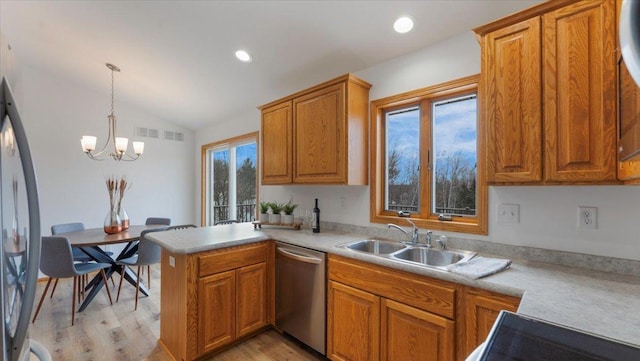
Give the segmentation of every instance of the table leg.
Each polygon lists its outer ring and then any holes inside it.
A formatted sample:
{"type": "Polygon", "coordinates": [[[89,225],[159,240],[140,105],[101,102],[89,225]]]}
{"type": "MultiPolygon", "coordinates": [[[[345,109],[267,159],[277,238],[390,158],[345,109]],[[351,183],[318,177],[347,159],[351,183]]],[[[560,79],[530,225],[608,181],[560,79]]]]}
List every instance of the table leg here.
{"type": "MultiPolygon", "coordinates": [[[[113,277],[115,273],[122,273],[123,267],[116,264],[116,260],[127,258],[133,255],[137,252],[137,241],[135,242],[129,242],[115,260],[110,257],[107,253],[98,246],[90,247],[81,247],[80,249],[97,262],[102,263],[110,263],[111,267],[105,270],[107,278],[113,277]]],[[[104,281],[99,273],[86,285],[85,290],[90,290],[77,312],[82,312],[90,303],[104,285],[104,281]]],[[[127,267],[124,277],[131,285],[136,286],[136,274],[127,267]]],[[[140,291],[146,296],[150,295],[148,289],[142,285],[140,285],[140,291]]]]}

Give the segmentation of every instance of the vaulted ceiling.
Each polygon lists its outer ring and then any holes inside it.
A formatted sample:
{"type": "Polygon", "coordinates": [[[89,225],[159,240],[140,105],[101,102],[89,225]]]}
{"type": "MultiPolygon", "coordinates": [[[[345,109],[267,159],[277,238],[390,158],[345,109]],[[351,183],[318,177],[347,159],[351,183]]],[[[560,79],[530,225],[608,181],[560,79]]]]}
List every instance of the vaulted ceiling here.
{"type": "Polygon", "coordinates": [[[106,93],[110,91],[110,71],[103,65],[109,61],[123,70],[116,76],[116,101],[126,101],[158,117],[194,129],[223,120],[277,98],[348,72],[355,72],[414,51],[537,3],[538,0],[341,1],[17,1],[1,0],[0,5],[0,31],[12,46],[19,61],[106,93]],[[410,15],[415,21],[414,30],[406,34],[394,33],[392,22],[401,15],[410,15]],[[251,52],[252,63],[241,63],[233,55],[240,48],[251,52]]]}

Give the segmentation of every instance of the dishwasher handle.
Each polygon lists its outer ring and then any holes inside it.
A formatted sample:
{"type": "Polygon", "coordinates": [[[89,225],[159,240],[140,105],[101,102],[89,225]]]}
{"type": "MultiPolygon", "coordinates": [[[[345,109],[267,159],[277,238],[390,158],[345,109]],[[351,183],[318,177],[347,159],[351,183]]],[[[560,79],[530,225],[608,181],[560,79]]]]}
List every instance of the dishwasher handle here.
{"type": "Polygon", "coordinates": [[[316,264],[320,264],[322,261],[322,259],[299,254],[282,248],[277,248],[278,252],[285,256],[302,262],[316,264]]]}

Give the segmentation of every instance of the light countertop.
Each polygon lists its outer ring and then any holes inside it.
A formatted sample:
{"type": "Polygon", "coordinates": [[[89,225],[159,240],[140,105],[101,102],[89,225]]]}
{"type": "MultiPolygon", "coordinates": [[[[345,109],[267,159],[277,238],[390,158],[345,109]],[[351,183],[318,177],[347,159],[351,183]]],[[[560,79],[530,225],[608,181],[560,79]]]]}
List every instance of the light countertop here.
{"type": "Polygon", "coordinates": [[[640,276],[621,275],[546,263],[514,259],[510,269],[491,276],[475,280],[449,272],[412,265],[336,247],[341,244],[371,237],[367,235],[337,232],[325,232],[314,234],[308,232],[274,228],[254,230],[252,223],[152,233],[148,236],[172,253],[189,254],[271,239],[410,272],[513,296],[522,297],[518,313],[640,346],[640,276]]]}

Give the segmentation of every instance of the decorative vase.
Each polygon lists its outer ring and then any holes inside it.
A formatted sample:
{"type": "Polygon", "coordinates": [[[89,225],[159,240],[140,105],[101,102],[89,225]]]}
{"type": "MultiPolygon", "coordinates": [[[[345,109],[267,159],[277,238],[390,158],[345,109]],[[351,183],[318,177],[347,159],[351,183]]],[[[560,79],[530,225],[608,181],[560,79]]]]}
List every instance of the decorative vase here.
{"type": "Polygon", "coordinates": [[[282,215],[281,220],[282,224],[287,224],[289,225],[294,223],[294,215],[292,214],[288,214],[290,215],[284,214],[286,215],[282,215]]]}
{"type": "Polygon", "coordinates": [[[259,219],[261,223],[269,223],[269,214],[267,213],[261,213],[259,219]]]}
{"type": "Polygon", "coordinates": [[[123,229],[121,220],[116,211],[112,208],[107,215],[104,222],[104,232],[108,234],[113,234],[121,232],[123,229]]]}
{"type": "Polygon", "coordinates": [[[120,205],[118,215],[121,221],[122,225],[122,230],[126,230],[129,228],[130,224],[130,220],[128,214],[125,209],[123,205],[120,205]]]}
{"type": "Polygon", "coordinates": [[[269,217],[269,223],[274,224],[280,224],[281,220],[281,215],[279,214],[270,214],[269,217]]]}

